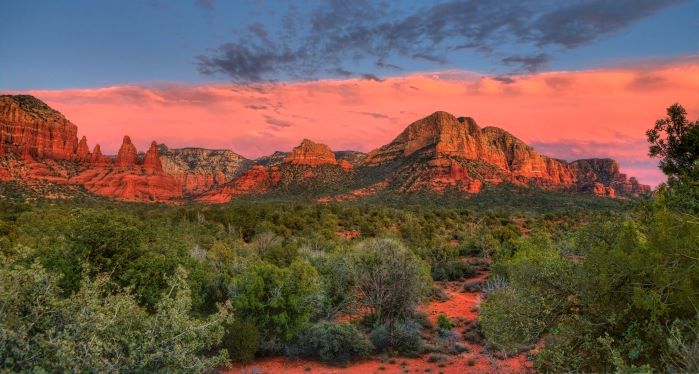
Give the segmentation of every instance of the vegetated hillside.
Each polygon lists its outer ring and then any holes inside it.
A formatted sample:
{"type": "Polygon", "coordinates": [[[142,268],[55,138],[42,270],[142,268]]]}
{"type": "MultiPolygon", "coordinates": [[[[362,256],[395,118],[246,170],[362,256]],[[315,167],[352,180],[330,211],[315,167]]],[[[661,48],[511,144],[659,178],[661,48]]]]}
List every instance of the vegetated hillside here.
{"type": "Polygon", "coordinates": [[[116,157],[104,156],[97,144],[91,152],[86,138],[77,139],[77,127],[38,99],[24,95],[1,95],[0,100],[0,181],[14,181],[32,191],[37,184],[46,184],[79,186],[95,195],[127,201],[176,202],[193,199],[209,203],[221,203],[245,196],[282,195],[340,201],[368,197],[383,191],[400,194],[429,192],[439,196],[447,191],[465,198],[477,195],[484,187],[506,183],[521,187],[613,197],[635,197],[648,194],[650,188],[619,172],[619,163],[610,159],[592,159],[567,162],[546,157],[502,129],[491,127],[481,129],[472,118],[457,118],[446,112],[437,112],[411,124],[392,142],[366,154],[352,151],[333,152],[328,146],[305,139],[290,152],[280,152],[251,161],[231,151],[196,148],[171,149],[154,141],[147,152],[140,154],[127,135],[116,157]]]}

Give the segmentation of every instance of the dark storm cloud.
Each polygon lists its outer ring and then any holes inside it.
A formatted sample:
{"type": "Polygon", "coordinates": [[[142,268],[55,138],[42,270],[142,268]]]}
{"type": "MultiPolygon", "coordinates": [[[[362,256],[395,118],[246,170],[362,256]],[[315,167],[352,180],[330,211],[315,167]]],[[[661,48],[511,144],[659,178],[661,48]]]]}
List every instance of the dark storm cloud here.
{"type": "Polygon", "coordinates": [[[531,73],[536,71],[540,68],[544,66],[551,60],[550,56],[544,53],[542,53],[532,56],[511,56],[501,59],[502,64],[509,66],[514,66],[518,67],[523,70],[531,73]]]}
{"type": "Polygon", "coordinates": [[[410,56],[414,59],[422,60],[442,65],[446,63],[446,58],[442,57],[429,55],[421,53],[417,53],[410,56]]]}
{"type": "Polygon", "coordinates": [[[670,5],[688,2],[684,0],[595,0],[582,2],[547,13],[538,19],[535,24],[536,33],[535,38],[538,45],[556,44],[568,48],[578,47],[596,39],[599,35],[609,33],[624,27],[638,20],[651,15],[670,5]]]}
{"type": "Polygon", "coordinates": [[[504,75],[498,75],[500,76],[496,76],[492,77],[493,80],[506,84],[510,84],[515,82],[515,78],[514,80],[512,77],[504,75]]]}
{"type": "Polygon", "coordinates": [[[581,0],[554,2],[546,0],[524,2],[517,0],[484,1],[474,0],[452,0],[410,10],[393,9],[395,2],[345,1],[336,0],[324,3],[304,14],[293,5],[282,18],[279,33],[270,33],[263,24],[253,23],[234,40],[221,45],[207,54],[197,57],[199,72],[208,75],[222,74],[236,81],[251,81],[272,80],[281,78],[306,79],[314,78],[321,72],[344,77],[349,76],[346,64],[365,60],[374,61],[377,68],[398,68],[391,60],[410,58],[438,65],[446,64],[449,51],[466,49],[491,59],[512,72],[534,72],[550,61],[552,50],[571,49],[587,44],[671,5],[690,0],[581,0]],[[525,48],[528,52],[510,53],[513,45],[525,48]]]}
{"type": "Polygon", "coordinates": [[[379,82],[381,82],[384,80],[373,74],[366,73],[361,75],[362,78],[367,80],[379,82]]]}
{"type": "Polygon", "coordinates": [[[375,66],[382,69],[387,69],[399,71],[403,71],[404,69],[401,67],[394,64],[386,63],[385,63],[382,61],[377,61],[376,63],[375,61],[375,66]]]}

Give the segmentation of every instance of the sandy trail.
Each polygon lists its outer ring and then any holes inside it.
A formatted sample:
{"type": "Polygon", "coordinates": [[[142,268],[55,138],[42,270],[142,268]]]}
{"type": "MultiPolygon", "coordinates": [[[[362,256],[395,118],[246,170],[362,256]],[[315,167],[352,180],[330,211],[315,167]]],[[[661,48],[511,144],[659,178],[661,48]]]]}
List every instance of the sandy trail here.
{"type": "Polygon", "coordinates": [[[465,342],[462,336],[465,321],[475,321],[478,317],[479,308],[481,301],[481,293],[463,292],[463,283],[484,280],[489,275],[486,271],[465,281],[443,282],[435,282],[436,286],[441,287],[450,298],[445,301],[431,301],[420,310],[427,315],[429,320],[435,325],[438,314],[446,314],[456,326],[452,329],[458,334],[458,341],[468,347],[468,352],[455,355],[442,355],[447,359],[442,362],[428,362],[429,353],[417,358],[411,358],[375,356],[367,360],[352,363],[346,368],[330,366],[316,361],[301,359],[291,359],[284,357],[263,358],[245,366],[237,366],[225,372],[228,374],[248,374],[287,373],[291,374],[310,373],[344,373],[355,374],[378,373],[441,373],[445,374],[478,373],[526,373],[533,372],[531,361],[527,360],[525,352],[507,359],[498,359],[489,354],[482,345],[465,342]]]}

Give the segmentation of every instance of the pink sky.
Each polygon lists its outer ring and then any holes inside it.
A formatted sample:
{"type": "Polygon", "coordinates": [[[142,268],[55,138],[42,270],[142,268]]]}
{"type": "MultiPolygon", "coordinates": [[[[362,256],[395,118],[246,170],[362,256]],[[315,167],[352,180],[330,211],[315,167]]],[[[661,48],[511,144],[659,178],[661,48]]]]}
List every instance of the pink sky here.
{"type": "Polygon", "coordinates": [[[189,146],[230,149],[248,158],[254,158],[280,150],[288,151],[305,137],[327,144],[336,151],[348,149],[367,151],[388,143],[410,123],[437,110],[443,110],[458,116],[472,116],[481,127],[493,125],[505,129],[547,155],[568,160],[595,157],[610,157],[619,160],[624,172],[638,177],[641,182],[655,185],[664,180],[654,161],[648,159],[644,134],[672,103],[679,102],[687,109],[690,119],[696,120],[699,112],[699,59],[693,57],[672,61],[640,64],[597,70],[550,72],[514,77],[512,82],[466,71],[439,71],[391,77],[381,81],[354,79],[250,85],[217,84],[195,85],[164,83],[83,89],[35,90],[29,92],[61,112],[79,127],[79,135],[87,136],[90,147],[99,142],[104,153],[115,153],[127,133],[141,151],[153,140],[175,147],[189,146]]]}

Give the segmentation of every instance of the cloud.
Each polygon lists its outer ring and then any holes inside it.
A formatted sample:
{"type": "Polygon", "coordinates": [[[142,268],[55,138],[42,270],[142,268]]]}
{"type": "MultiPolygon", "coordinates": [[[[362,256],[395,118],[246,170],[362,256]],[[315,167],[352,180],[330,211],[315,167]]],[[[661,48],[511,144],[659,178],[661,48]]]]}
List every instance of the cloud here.
{"type": "Polygon", "coordinates": [[[519,66],[523,70],[527,72],[534,72],[538,70],[545,65],[551,60],[550,56],[544,53],[542,53],[532,56],[510,56],[502,59],[501,61],[504,65],[511,66],[519,66]]]}
{"type": "Polygon", "coordinates": [[[255,110],[266,110],[269,108],[265,105],[259,105],[249,104],[251,105],[247,105],[244,107],[250,109],[255,110]]]}
{"type": "Polygon", "coordinates": [[[377,61],[376,63],[375,61],[375,66],[382,69],[387,69],[392,70],[401,71],[405,70],[401,67],[393,64],[387,63],[382,62],[384,61],[377,61]]]}
{"type": "Polygon", "coordinates": [[[353,111],[349,111],[347,112],[360,114],[364,115],[369,116],[376,119],[387,119],[391,118],[387,115],[383,113],[373,112],[353,111]]]}
{"type": "Polygon", "coordinates": [[[602,35],[610,33],[629,25],[633,22],[651,15],[671,5],[689,2],[686,0],[595,0],[591,1],[579,2],[566,6],[543,15],[534,23],[535,31],[533,35],[537,45],[555,44],[567,48],[574,48],[585,44],[597,39],[602,35]]]}
{"type": "Polygon", "coordinates": [[[430,62],[437,64],[442,65],[446,64],[446,59],[442,57],[429,55],[422,53],[416,53],[411,56],[413,59],[422,60],[430,62]]]}
{"type": "Polygon", "coordinates": [[[373,74],[365,73],[366,74],[362,74],[361,76],[363,79],[377,82],[381,82],[384,80],[373,74]]]}
{"type": "Polygon", "coordinates": [[[302,10],[293,6],[279,20],[272,17],[267,21],[271,25],[281,23],[274,33],[268,31],[274,29],[259,23],[250,24],[234,39],[196,57],[198,68],[202,74],[224,76],[238,82],[286,79],[314,79],[322,72],[338,77],[350,76],[344,64],[350,61],[372,63],[379,68],[399,70],[398,66],[385,62],[396,57],[406,57],[437,65],[443,65],[449,62],[446,57],[451,50],[467,49],[492,60],[501,71],[512,68],[517,72],[535,72],[550,61],[554,52],[583,46],[653,14],[669,6],[690,0],[584,0],[552,2],[547,0],[524,2],[517,0],[504,0],[493,2],[477,0],[449,0],[424,6],[406,8],[404,3],[366,1],[334,1],[315,3],[315,7],[302,10]],[[513,46],[528,48],[532,53],[512,53],[513,46]]]}
{"type": "Polygon", "coordinates": [[[276,118],[271,116],[265,115],[265,122],[269,124],[276,127],[285,128],[293,126],[293,123],[289,121],[281,119],[276,118]]]}

